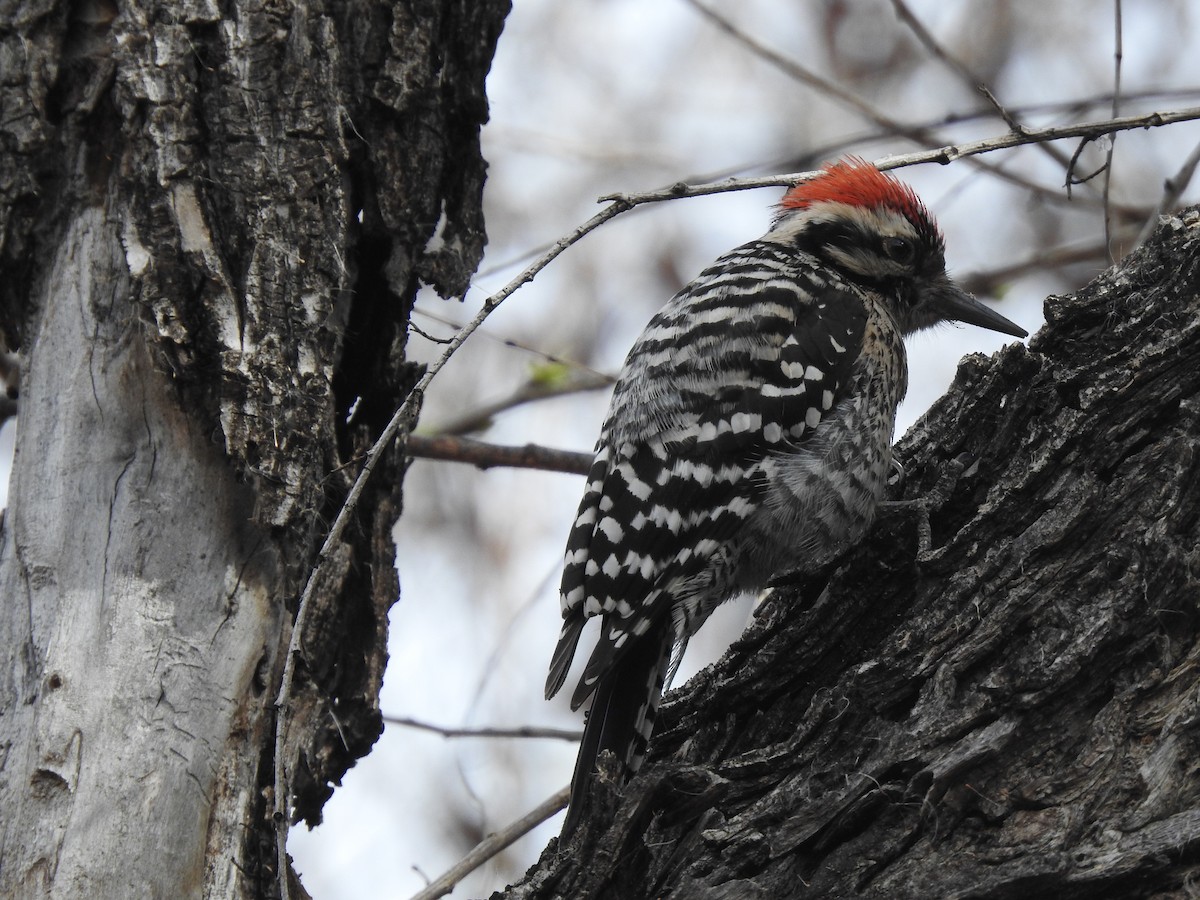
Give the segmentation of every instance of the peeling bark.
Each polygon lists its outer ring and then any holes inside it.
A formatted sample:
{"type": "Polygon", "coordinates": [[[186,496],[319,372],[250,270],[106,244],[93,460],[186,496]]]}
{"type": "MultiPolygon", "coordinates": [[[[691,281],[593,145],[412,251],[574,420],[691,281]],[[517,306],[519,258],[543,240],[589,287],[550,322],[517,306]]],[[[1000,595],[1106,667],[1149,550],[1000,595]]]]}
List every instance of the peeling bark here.
{"type": "Polygon", "coordinates": [[[932,550],[918,558],[917,527],[903,516],[889,516],[829,576],[781,586],[761,609],[757,621],[722,661],[688,682],[663,709],[648,766],[623,793],[609,785],[564,853],[554,841],[508,898],[990,897],[1190,897],[1200,873],[1200,315],[1200,214],[1192,210],[1165,221],[1149,245],[1075,295],[1046,300],[1047,326],[1025,346],[963,359],[952,389],[899,443],[911,497],[927,495],[960,453],[968,464],[946,501],[931,511],[932,550]]]}
{"type": "MultiPolygon", "coordinates": [[[[17,454],[0,552],[0,656],[0,894],[7,896],[270,896],[277,890],[271,809],[274,698],[297,596],[365,451],[419,374],[404,356],[408,315],[420,280],[451,296],[463,290],[483,251],[479,128],[488,114],[482,86],[508,3],[434,0],[391,8],[365,2],[328,4],[48,2],[3,4],[0,183],[0,337],[25,357],[17,454]]],[[[388,609],[398,596],[390,531],[399,513],[403,458],[393,450],[378,470],[317,595],[303,642],[288,754],[297,817],[316,822],[333,785],[377,737],[388,609]]]]}

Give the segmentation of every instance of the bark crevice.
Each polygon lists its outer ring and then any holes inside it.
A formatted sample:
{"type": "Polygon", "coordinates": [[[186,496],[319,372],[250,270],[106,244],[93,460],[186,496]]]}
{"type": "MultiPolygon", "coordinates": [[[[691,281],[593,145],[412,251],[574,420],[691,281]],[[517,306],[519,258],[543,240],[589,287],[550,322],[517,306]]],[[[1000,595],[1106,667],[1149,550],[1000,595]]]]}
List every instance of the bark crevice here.
{"type": "MultiPolygon", "coordinates": [[[[7,596],[29,598],[0,612],[0,642],[13,656],[0,673],[0,806],[7,811],[0,841],[0,894],[60,896],[269,896],[278,888],[273,822],[275,699],[298,596],[362,459],[419,374],[405,356],[408,319],[422,277],[450,294],[463,290],[483,248],[481,126],[488,116],[483,84],[509,2],[438,2],[391,8],[369,3],[69,3],[53,1],[16,10],[0,39],[0,58],[12,62],[0,104],[0,339],[26,354],[17,459],[0,554],[0,583],[7,596]],[[114,844],[125,833],[118,808],[149,814],[176,857],[148,859],[143,848],[114,844]],[[84,828],[90,822],[109,822],[107,842],[84,828]],[[80,735],[76,781],[69,746],[80,735]],[[439,227],[450,244],[430,244],[439,227]]],[[[398,596],[391,531],[400,511],[404,458],[394,447],[383,455],[341,545],[335,548],[308,616],[285,753],[297,817],[313,822],[345,770],[368,751],[382,728],[377,698],[386,659],[387,612],[398,596]]]]}

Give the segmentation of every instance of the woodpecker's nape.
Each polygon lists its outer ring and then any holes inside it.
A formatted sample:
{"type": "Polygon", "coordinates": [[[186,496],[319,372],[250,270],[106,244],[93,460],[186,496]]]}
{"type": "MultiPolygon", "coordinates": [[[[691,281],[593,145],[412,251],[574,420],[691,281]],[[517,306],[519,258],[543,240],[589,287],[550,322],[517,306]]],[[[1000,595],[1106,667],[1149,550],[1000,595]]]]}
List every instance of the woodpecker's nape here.
{"type": "Polygon", "coordinates": [[[860,539],[871,524],[890,470],[895,412],[908,387],[904,335],[952,319],[1024,338],[1026,331],[965,293],[946,275],[942,235],[914,191],[860,159],[834,163],[787,192],[767,234],[722,256],[664,305],[635,343],[618,380],[567,546],[560,596],[564,623],[545,686],[548,699],[561,689],[587,618],[602,616],[601,634],[572,698],[572,708],[593,697],[573,777],[571,801],[562,841],[575,830],[601,754],[610,751],[627,781],[643,761],[662,693],[686,644],[716,606],[738,593],[760,589],[777,573],[820,570],[860,539]]]}

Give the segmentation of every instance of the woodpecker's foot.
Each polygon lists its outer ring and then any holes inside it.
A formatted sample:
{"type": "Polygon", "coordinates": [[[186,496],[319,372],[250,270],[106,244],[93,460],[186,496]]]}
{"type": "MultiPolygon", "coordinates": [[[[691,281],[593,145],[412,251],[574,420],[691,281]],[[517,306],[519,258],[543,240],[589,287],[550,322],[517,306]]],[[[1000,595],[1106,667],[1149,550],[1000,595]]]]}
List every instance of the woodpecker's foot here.
{"type": "MultiPolygon", "coordinates": [[[[975,462],[973,455],[963,452],[945,465],[933,487],[921,497],[905,500],[884,501],[880,503],[880,512],[885,515],[898,513],[912,515],[916,518],[918,541],[917,561],[920,566],[933,562],[943,554],[944,548],[932,549],[931,513],[944,507],[949,500],[960,478],[975,462]]],[[[900,479],[904,477],[904,469],[899,467],[900,479]]]]}
{"type": "MultiPolygon", "coordinates": [[[[789,569],[771,578],[767,585],[768,591],[783,587],[794,588],[809,585],[819,585],[824,586],[832,576],[843,563],[846,556],[852,548],[846,547],[823,565],[811,570],[803,568],[789,569]]],[[[899,501],[881,501],[879,507],[899,501]]],[[[762,605],[760,601],[756,606],[755,615],[762,605]]],[[[759,599],[763,599],[767,591],[759,599]]]]}

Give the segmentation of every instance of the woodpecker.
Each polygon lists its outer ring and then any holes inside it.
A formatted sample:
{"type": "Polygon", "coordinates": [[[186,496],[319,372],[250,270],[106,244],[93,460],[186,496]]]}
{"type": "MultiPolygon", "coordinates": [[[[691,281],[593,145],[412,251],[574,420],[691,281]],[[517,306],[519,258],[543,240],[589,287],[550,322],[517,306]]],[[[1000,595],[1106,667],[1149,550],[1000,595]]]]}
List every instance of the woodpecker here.
{"type": "Polygon", "coordinates": [[[673,297],[653,318],[628,355],[598,440],[585,491],[567,541],[560,596],[564,622],[546,683],[547,700],[561,689],[587,618],[602,616],[601,634],[570,701],[573,710],[594,697],[577,759],[563,841],[574,831],[600,752],[614,752],[626,780],[637,771],[645,755],[664,685],[670,682],[689,640],[719,604],[786,571],[815,571],[860,539],[871,524],[891,467],[895,414],[908,386],[904,336],[950,319],[1025,338],[1027,332],[960,289],[946,274],[943,239],[933,219],[911,188],[859,158],[834,163],[784,194],[768,233],[725,254],[673,297]]]}

